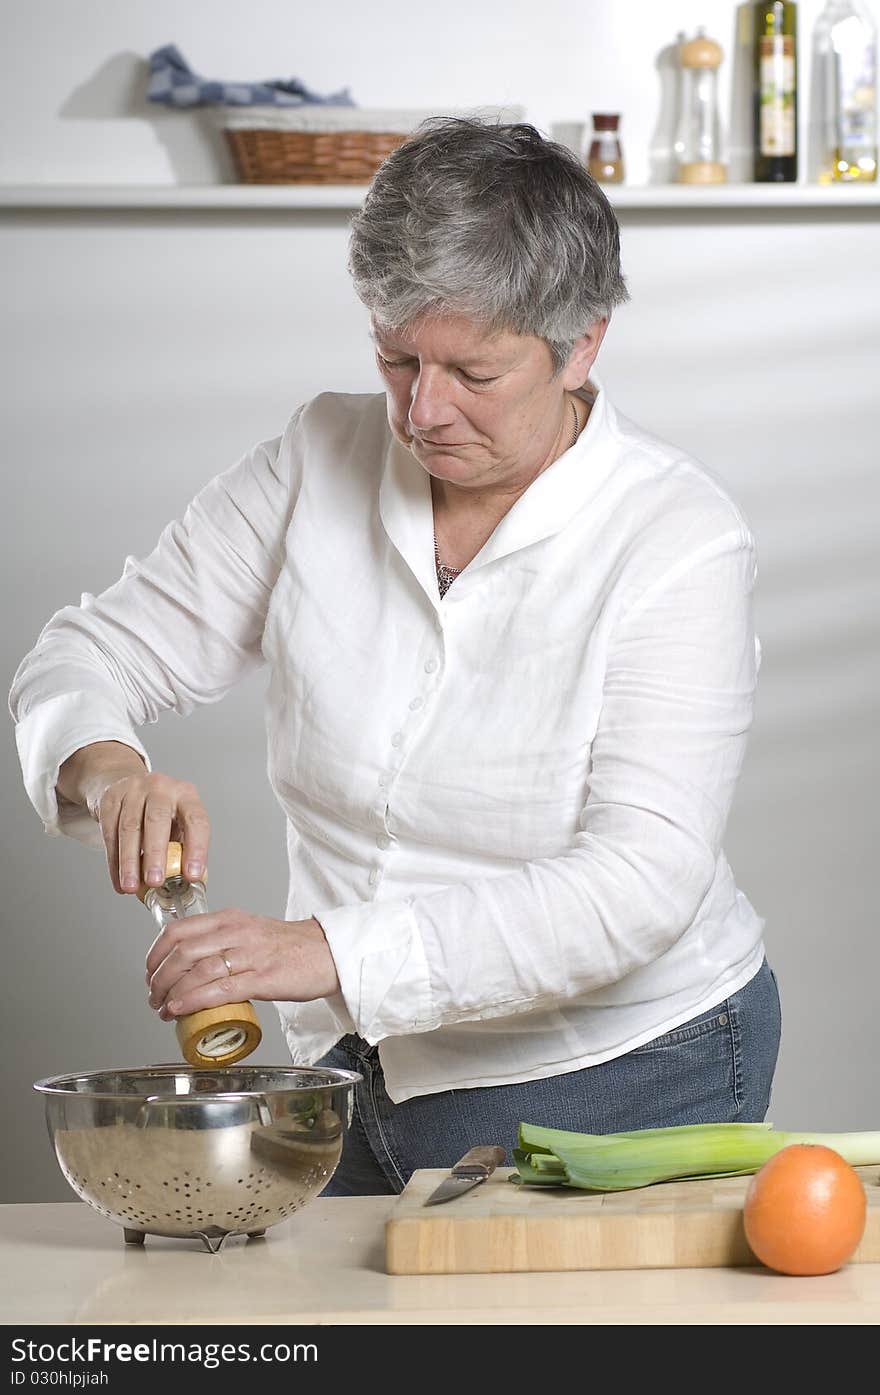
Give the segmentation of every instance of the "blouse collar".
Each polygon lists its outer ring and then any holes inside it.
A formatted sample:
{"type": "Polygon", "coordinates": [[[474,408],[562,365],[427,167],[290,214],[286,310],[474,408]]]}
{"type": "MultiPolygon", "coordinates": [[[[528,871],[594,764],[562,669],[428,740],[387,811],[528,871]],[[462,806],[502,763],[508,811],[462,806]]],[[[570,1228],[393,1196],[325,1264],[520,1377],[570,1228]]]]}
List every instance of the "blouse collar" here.
{"type": "MultiPolygon", "coordinates": [[[[575,445],[564,452],[531,483],[496,527],[481,549],[457,578],[447,597],[461,596],[482,580],[483,569],[501,558],[558,533],[598,492],[614,465],[614,441],[609,429],[610,405],[599,379],[593,375],[576,393],[593,406],[575,445]]],[[[441,606],[434,561],[433,514],[429,476],[409,450],[389,434],[389,438],[379,496],[379,512],[387,535],[435,606],[441,606]]]]}

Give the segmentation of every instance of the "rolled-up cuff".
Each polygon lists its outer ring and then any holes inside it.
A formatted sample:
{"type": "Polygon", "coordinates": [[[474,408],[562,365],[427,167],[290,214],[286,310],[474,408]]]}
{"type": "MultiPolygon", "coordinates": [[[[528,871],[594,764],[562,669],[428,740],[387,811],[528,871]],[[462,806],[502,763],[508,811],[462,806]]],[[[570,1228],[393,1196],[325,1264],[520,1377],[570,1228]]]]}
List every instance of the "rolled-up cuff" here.
{"type": "Polygon", "coordinates": [[[389,902],[347,907],[321,913],[320,919],[335,962],[342,995],[358,1034],[373,1046],[386,1037],[430,1031],[440,1025],[433,1003],[428,965],[416,919],[409,902],[389,902]]]}
{"type": "Polygon", "coordinates": [[[333,1048],[342,1037],[354,1033],[355,1026],[340,993],[332,997],[301,1003],[278,1001],[275,1005],[294,1065],[309,1066],[314,1065],[333,1048]]]}
{"type": "Polygon", "coordinates": [[[128,746],[143,758],[148,770],[152,768],[146,750],[136,736],[130,723],[108,704],[103,711],[94,693],[72,692],[47,699],[17,723],[15,734],[25,789],[48,834],[69,836],[92,847],[103,849],[103,841],[98,826],[85,809],[58,798],[56,789],[60,767],[75,751],[95,742],[116,741],[128,746]]]}

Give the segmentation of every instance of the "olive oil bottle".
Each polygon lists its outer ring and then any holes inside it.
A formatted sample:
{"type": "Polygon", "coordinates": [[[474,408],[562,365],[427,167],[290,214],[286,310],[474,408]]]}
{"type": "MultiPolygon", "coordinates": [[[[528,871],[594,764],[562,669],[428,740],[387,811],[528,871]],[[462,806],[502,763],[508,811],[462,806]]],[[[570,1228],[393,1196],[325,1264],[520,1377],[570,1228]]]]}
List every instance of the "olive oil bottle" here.
{"type": "Polygon", "coordinates": [[[818,19],[814,30],[815,124],[819,133],[820,158],[818,176],[819,183],[876,181],[878,157],[877,110],[877,27],[870,9],[862,0],[826,0],[825,7],[818,19]]]}
{"type": "Polygon", "coordinates": [[[753,6],[754,100],[754,178],[756,182],[796,182],[798,173],[797,64],[797,5],[790,0],[760,0],[753,6]]]}

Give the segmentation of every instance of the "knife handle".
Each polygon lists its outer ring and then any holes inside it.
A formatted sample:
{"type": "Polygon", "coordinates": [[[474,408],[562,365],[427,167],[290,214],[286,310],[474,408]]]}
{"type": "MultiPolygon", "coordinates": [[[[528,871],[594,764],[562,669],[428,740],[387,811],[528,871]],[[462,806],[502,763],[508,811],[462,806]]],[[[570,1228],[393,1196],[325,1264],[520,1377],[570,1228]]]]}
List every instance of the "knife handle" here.
{"type": "Polygon", "coordinates": [[[466,1177],[471,1176],[487,1178],[497,1167],[503,1163],[506,1156],[506,1150],[499,1146],[476,1146],[468,1151],[455,1165],[451,1170],[454,1176],[466,1177]]]}

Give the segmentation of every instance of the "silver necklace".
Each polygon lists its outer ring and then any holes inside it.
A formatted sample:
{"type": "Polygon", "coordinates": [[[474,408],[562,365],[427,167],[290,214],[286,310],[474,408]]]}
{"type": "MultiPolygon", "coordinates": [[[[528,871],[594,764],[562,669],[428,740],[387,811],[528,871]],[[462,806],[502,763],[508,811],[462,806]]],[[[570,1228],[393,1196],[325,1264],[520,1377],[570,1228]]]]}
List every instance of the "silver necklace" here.
{"type": "MultiPolygon", "coordinates": [[[[464,568],[453,568],[441,561],[435,532],[434,537],[434,547],[435,565],[439,592],[442,599],[452,584],[461,573],[464,568]]],[[[571,400],[573,416],[573,428],[572,437],[568,449],[572,448],[577,442],[580,429],[579,419],[574,400],[571,400]]]]}
{"type": "Polygon", "coordinates": [[[449,567],[440,560],[436,536],[434,540],[434,551],[436,572],[439,592],[442,599],[454,581],[460,574],[462,569],[449,567]]]}

